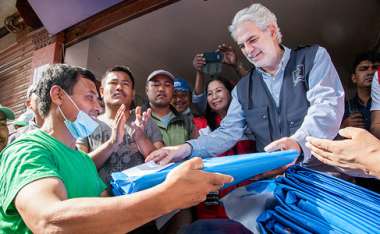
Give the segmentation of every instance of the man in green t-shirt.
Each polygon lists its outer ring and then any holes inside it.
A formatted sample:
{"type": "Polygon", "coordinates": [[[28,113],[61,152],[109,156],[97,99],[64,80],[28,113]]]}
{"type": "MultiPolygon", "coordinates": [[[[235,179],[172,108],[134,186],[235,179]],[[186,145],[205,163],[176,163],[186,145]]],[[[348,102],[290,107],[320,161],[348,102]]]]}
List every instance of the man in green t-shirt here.
{"type": "Polygon", "coordinates": [[[43,74],[37,86],[37,94],[40,101],[38,108],[44,120],[42,127],[21,137],[6,147],[0,155],[0,233],[46,233],[55,232],[78,233],[123,233],[128,232],[162,215],[174,210],[192,206],[205,199],[207,192],[218,190],[223,184],[232,181],[231,176],[201,172],[202,162],[199,158],[184,163],[172,171],[164,182],[152,188],[130,195],[108,198],[100,198],[107,195],[104,184],[97,174],[95,165],[88,155],[76,149],[75,143],[77,138],[86,137],[93,132],[97,125],[94,119],[100,110],[94,74],[85,69],[62,64],[53,64],[43,74]]]}

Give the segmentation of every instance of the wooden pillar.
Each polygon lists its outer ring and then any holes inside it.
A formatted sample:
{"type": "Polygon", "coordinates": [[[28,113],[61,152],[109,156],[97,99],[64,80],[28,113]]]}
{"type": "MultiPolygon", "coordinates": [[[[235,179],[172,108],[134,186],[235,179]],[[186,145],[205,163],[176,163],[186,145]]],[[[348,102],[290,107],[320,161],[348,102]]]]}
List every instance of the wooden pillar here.
{"type": "Polygon", "coordinates": [[[32,68],[33,70],[38,67],[45,64],[61,63],[63,61],[64,41],[64,37],[63,33],[58,34],[55,36],[50,36],[46,30],[41,30],[40,32],[35,34],[32,39],[35,49],[32,55],[32,68]]]}

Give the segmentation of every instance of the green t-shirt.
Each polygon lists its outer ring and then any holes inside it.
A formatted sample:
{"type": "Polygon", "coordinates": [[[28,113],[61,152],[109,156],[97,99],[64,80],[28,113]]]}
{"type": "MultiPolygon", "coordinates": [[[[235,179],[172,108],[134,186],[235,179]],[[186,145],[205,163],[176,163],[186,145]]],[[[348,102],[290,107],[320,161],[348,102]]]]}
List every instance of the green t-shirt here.
{"type": "Polygon", "coordinates": [[[166,116],[161,118],[156,115],[152,112],[152,118],[160,130],[161,132],[164,143],[167,146],[173,146],[185,143],[186,141],[191,139],[192,131],[193,133],[194,126],[191,121],[192,120],[187,119],[183,116],[173,111],[166,116]]]}
{"type": "Polygon", "coordinates": [[[40,130],[36,130],[18,139],[4,149],[0,154],[0,233],[30,233],[14,205],[14,200],[17,193],[26,185],[38,179],[49,177],[54,177],[58,178],[64,183],[67,193],[68,198],[87,197],[98,197],[105,190],[106,186],[99,177],[95,166],[90,157],[81,151],[71,149],[45,132],[40,130]]]}

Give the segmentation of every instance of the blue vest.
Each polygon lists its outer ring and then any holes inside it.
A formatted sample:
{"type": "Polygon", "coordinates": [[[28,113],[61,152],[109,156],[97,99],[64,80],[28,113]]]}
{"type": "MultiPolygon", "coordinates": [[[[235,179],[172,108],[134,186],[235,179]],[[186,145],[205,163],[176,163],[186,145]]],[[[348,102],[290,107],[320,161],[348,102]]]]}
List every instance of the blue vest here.
{"type": "Polygon", "coordinates": [[[254,69],[251,70],[249,74],[242,78],[237,85],[237,91],[238,99],[241,104],[246,117],[247,124],[249,128],[255,136],[257,149],[259,152],[264,151],[264,147],[273,141],[281,138],[290,136],[296,132],[301,125],[307,113],[309,103],[306,97],[306,93],[309,89],[308,84],[308,80],[309,74],[313,66],[315,56],[319,46],[315,45],[312,46],[300,47],[291,51],[289,60],[285,68],[283,81],[280,93],[279,107],[277,107],[275,102],[262,77],[261,73],[254,69]]]}

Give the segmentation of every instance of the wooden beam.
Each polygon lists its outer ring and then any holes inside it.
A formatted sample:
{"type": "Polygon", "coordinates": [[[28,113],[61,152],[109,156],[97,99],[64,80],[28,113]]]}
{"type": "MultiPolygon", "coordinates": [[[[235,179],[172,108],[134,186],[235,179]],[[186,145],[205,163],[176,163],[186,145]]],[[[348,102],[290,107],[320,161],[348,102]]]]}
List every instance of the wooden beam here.
{"type": "Polygon", "coordinates": [[[135,18],[153,11],[178,1],[180,0],[127,0],[109,8],[73,26],[64,31],[65,37],[65,46],[70,46],[78,42],[96,34],[104,31],[126,22],[135,18]]]}

